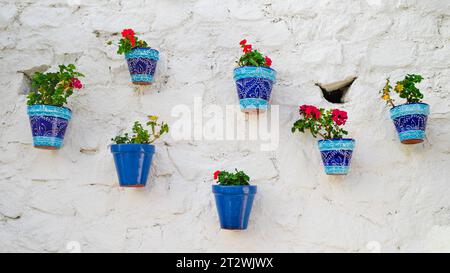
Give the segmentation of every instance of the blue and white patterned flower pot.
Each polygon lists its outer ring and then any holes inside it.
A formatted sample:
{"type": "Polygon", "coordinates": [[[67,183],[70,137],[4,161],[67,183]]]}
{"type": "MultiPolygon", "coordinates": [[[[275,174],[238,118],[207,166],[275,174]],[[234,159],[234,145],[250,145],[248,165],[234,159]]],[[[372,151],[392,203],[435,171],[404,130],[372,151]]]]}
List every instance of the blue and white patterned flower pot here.
{"type": "Polygon", "coordinates": [[[242,112],[266,111],[268,108],[273,84],[276,78],[276,71],[270,68],[266,67],[244,66],[242,67],[234,68],[234,78],[236,85],[241,108],[242,112]]]}
{"type": "Polygon", "coordinates": [[[412,103],[408,104],[404,104],[394,107],[390,110],[391,116],[399,136],[400,140],[403,144],[415,144],[423,142],[425,135],[426,126],[427,120],[430,110],[429,105],[424,103],[412,103]]]}
{"type": "Polygon", "coordinates": [[[58,149],[62,146],[62,142],[70,119],[71,119],[71,110],[67,108],[47,105],[33,105],[28,107],[27,111],[29,116],[33,139],[34,147],[45,149],[58,149]]]}
{"type": "Polygon", "coordinates": [[[159,57],[159,53],[157,50],[149,48],[133,48],[130,52],[125,54],[125,57],[127,61],[131,78],[133,83],[139,85],[150,85],[153,81],[153,79],[159,57]]]}
{"type": "Polygon", "coordinates": [[[319,140],[318,144],[325,170],[325,173],[329,175],[346,175],[349,169],[353,151],[355,146],[355,139],[331,139],[329,140],[319,140]]]}

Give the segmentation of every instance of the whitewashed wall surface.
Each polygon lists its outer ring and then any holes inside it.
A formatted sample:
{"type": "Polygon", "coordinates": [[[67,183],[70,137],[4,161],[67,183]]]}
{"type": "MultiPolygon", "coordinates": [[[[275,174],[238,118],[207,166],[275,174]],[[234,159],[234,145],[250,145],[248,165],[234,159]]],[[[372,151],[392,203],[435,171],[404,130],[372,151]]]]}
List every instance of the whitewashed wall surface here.
{"type": "Polygon", "coordinates": [[[372,252],[450,251],[450,1],[446,0],[286,0],[280,1],[191,0],[0,0],[0,252],[69,252],[79,246],[82,252],[372,252]],[[111,137],[130,126],[134,120],[144,120],[147,114],[156,114],[171,125],[180,118],[172,116],[172,108],[181,104],[193,109],[195,98],[203,100],[203,110],[209,105],[238,105],[232,72],[241,53],[238,43],[244,38],[270,57],[278,74],[272,95],[272,105],[279,105],[279,146],[274,151],[261,151],[260,141],[179,140],[169,134],[159,141],[147,187],[143,189],[120,188],[109,146],[111,137]],[[83,80],[85,87],[68,100],[73,114],[61,151],[33,149],[30,126],[26,110],[26,93],[29,88],[28,76],[35,71],[52,71],[61,63],[74,63],[86,76],[83,80]],[[291,125],[298,117],[298,106],[302,104],[312,104],[326,108],[338,107],[348,112],[349,120],[346,127],[357,141],[349,175],[342,177],[325,176],[315,138],[308,135],[291,134],[291,125]],[[378,92],[387,76],[397,81],[408,72],[422,74],[425,79],[420,85],[431,108],[425,142],[417,145],[400,145],[387,106],[380,100],[378,92]],[[211,186],[215,169],[246,170],[258,189],[248,231],[228,231],[220,229],[211,186]],[[139,36],[161,52],[154,85],[142,88],[132,86],[124,57],[117,54],[115,45],[106,45],[109,40],[118,41],[122,28],[133,28],[139,36]],[[326,101],[316,83],[331,83],[354,75],[358,77],[350,88],[343,104],[336,105],[326,101]]]}

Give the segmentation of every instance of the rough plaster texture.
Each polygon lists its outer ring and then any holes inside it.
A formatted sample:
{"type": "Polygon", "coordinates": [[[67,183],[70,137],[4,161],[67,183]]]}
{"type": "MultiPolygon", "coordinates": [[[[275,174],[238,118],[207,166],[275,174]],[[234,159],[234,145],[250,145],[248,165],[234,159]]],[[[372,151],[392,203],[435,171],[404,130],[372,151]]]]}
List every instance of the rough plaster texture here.
{"type": "Polygon", "coordinates": [[[131,1],[42,0],[2,1],[0,5],[0,252],[21,251],[67,252],[68,242],[78,241],[82,251],[211,252],[215,251],[364,252],[450,251],[450,43],[450,0],[368,0],[236,1],[209,0],[131,1]],[[178,120],[170,114],[176,104],[193,105],[195,97],[201,97],[206,104],[229,105],[238,104],[231,72],[240,53],[237,44],[243,36],[272,58],[279,77],[273,91],[272,104],[280,105],[280,146],[275,152],[261,152],[257,141],[176,141],[170,136],[158,143],[156,156],[147,188],[140,190],[119,188],[112,158],[107,145],[112,136],[146,114],[154,113],[170,123],[178,120]],[[25,93],[27,82],[23,74],[73,61],[86,75],[84,90],[71,98],[69,106],[74,113],[62,150],[55,152],[33,149],[27,114],[25,93]],[[304,103],[335,107],[323,99],[316,82],[333,82],[352,75],[358,76],[341,107],[349,112],[348,129],[357,142],[350,175],[343,177],[329,177],[324,175],[316,142],[310,136],[292,135],[289,128],[297,116],[297,106],[304,103]],[[386,76],[398,79],[404,73],[422,73],[426,78],[422,86],[431,109],[426,143],[407,147],[399,143],[387,109],[377,96],[386,76]],[[242,232],[220,230],[210,186],[214,169],[235,167],[246,170],[259,188],[248,231],[242,232]],[[106,45],[123,27],[131,27],[162,53],[155,84],[149,88],[137,89],[131,85],[125,61],[115,53],[115,47],[106,45]]]}

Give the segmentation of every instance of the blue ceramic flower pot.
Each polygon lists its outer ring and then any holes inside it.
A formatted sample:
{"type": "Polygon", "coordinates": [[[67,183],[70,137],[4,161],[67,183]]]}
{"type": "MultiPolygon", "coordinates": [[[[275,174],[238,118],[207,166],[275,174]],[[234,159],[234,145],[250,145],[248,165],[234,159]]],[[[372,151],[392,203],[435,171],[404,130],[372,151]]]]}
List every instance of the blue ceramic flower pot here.
{"type": "Polygon", "coordinates": [[[244,230],[247,228],[254,198],[257,191],[257,186],[250,185],[246,186],[229,186],[213,185],[212,190],[215,196],[216,205],[218,212],[220,223],[222,229],[244,230]]]}
{"type": "Polygon", "coordinates": [[[351,139],[332,139],[330,140],[319,140],[318,144],[325,170],[325,173],[329,175],[346,175],[348,172],[350,166],[352,155],[355,145],[355,140],[351,139]]]}
{"type": "Polygon", "coordinates": [[[244,66],[234,69],[234,81],[235,79],[241,109],[243,112],[266,111],[268,108],[273,84],[276,78],[276,71],[267,67],[244,66]]]}
{"type": "Polygon", "coordinates": [[[153,79],[159,57],[159,53],[157,50],[149,48],[133,48],[130,52],[125,54],[125,57],[127,61],[131,78],[133,83],[139,85],[150,85],[153,81],[153,79]]]}
{"type": "Polygon", "coordinates": [[[147,180],[153,156],[155,152],[155,146],[148,144],[113,144],[111,147],[111,151],[113,155],[117,173],[121,187],[145,187],[147,180]]]}
{"type": "Polygon", "coordinates": [[[64,107],[60,107],[48,105],[32,105],[27,107],[27,114],[28,112],[32,132],[34,147],[44,149],[48,149],[53,150],[61,148],[65,133],[72,114],[70,109],[64,107]]]}
{"type": "Polygon", "coordinates": [[[409,104],[404,104],[394,107],[390,110],[391,116],[399,136],[401,143],[406,144],[415,144],[423,142],[425,135],[427,120],[430,110],[429,105],[424,103],[411,103],[409,104]]]}

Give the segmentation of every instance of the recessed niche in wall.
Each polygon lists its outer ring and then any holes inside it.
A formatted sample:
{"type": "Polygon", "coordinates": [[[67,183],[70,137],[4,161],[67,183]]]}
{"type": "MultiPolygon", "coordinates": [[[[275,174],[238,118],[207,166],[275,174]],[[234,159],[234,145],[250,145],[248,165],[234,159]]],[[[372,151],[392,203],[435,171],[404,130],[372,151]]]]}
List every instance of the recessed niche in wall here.
{"type": "Polygon", "coordinates": [[[32,87],[31,86],[31,79],[27,74],[23,73],[22,76],[23,76],[21,84],[19,91],[19,94],[26,95],[30,92],[32,87]]]}
{"type": "Polygon", "coordinates": [[[341,81],[325,84],[320,83],[316,83],[316,84],[321,90],[324,98],[328,101],[332,103],[345,103],[344,99],[350,87],[357,78],[356,76],[350,76],[341,81]]]}
{"type": "Polygon", "coordinates": [[[46,65],[42,65],[40,66],[32,67],[32,68],[24,70],[17,71],[17,72],[22,74],[23,76],[21,87],[19,92],[21,93],[19,94],[28,94],[31,90],[31,78],[35,72],[44,72],[50,68],[50,66],[46,65]]]}

